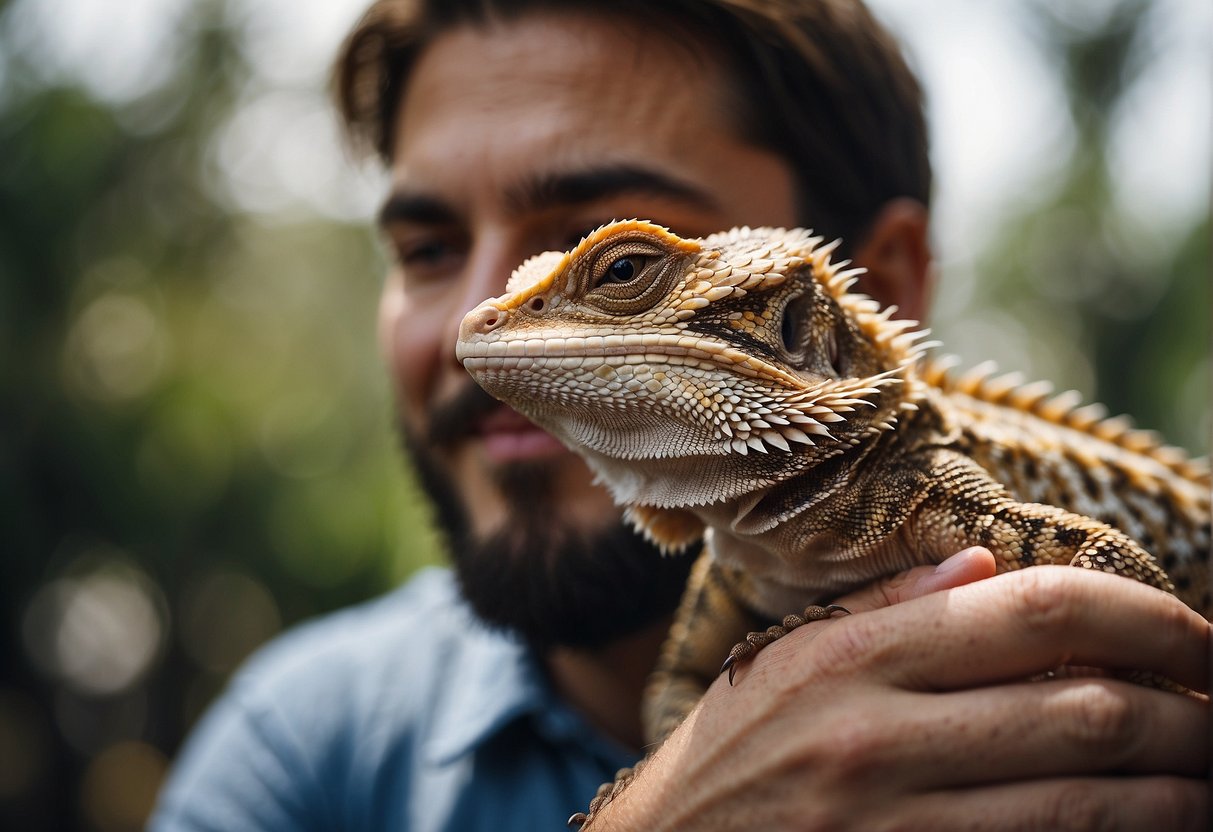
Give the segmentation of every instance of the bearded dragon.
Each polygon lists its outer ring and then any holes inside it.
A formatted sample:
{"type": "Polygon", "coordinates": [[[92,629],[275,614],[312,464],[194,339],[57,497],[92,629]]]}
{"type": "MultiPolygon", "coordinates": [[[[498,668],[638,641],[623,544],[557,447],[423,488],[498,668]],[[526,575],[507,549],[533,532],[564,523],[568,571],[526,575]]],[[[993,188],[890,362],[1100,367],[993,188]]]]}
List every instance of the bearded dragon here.
{"type": "Polygon", "coordinates": [[[927,359],[926,331],[851,289],[860,271],[830,259],[836,245],[802,229],[740,228],[700,239],[684,239],[651,222],[615,221],[593,232],[571,251],[539,254],[516,269],[504,294],[470,311],[462,321],[456,353],[478,384],[579,452],[640,531],[670,553],[706,542],[646,696],[645,734],[656,743],[676,727],[719,671],[794,626],[834,610],[815,605],[915,565],[934,563],[971,544],[990,548],[1001,572],[1039,564],[1067,564],[1129,576],[1178,595],[1193,608],[1209,615],[1210,475],[1206,465],[1092,406],[1077,407],[1076,394],[1051,395],[1050,386],[979,371],[953,378],[946,362],[927,359]]]}

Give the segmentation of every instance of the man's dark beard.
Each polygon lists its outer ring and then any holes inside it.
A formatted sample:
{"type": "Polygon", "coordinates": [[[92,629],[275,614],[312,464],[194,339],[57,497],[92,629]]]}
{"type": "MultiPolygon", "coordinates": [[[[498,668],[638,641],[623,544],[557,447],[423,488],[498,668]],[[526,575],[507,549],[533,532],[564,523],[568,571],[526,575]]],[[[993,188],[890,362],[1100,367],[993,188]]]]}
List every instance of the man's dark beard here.
{"type": "Polygon", "coordinates": [[[655,547],[611,517],[599,529],[585,530],[551,511],[556,472],[551,462],[535,461],[502,465],[496,478],[498,488],[509,504],[509,523],[485,539],[474,536],[466,513],[476,507],[465,507],[451,479],[442,468],[434,449],[468,437],[481,417],[501,405],[473,384],[451,402],[431,409],[427,421],[432,427],[424,443],[401,426],[403,441],[414,462],[422,484],[436,505],[438,522],[448,537],[456,574],[463,593],[474,610],[488,624],[513,631],[541,651],[558,646],[594,649],[636,632],[675,610],[693,560],[692,556],[663,557],[655,547]]]}

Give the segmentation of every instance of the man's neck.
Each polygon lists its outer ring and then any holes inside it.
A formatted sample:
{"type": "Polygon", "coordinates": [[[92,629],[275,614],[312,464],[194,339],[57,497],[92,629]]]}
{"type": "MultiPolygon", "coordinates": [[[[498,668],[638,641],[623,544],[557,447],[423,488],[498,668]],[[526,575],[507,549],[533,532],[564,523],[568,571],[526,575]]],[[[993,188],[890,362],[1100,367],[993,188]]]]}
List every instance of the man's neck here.
{"type": "Polygon", "coordinates": [[[644,689],[671,623],[670,618],[664,618],[641,631],[595,651],[558,648],[546,656],[546,665],[556,689],[565,700],[583,714],[590,723],[607,735],[633,749],[640,750],[644,743],[641,716],[641,701],[644,689]]]}

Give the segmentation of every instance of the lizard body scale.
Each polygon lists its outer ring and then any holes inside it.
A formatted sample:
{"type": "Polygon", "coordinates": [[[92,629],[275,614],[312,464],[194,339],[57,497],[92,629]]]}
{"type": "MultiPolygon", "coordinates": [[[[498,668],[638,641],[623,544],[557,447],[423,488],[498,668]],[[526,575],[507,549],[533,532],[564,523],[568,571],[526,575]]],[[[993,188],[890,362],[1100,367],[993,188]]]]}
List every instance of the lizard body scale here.
{"type": "Polygon", "coordinates": [[[614,222],[591,233],[572,252],[539,254],[518,268],[503,293],[465,315],[456,354],[481,386],[562,440],[584,458],[636,527],[668,551],[681,550],[702,537],[706,543],[646,697],[646,735],[656,742],[670,733],[710,683],[722,657],[747,631],[914,565],[938,562],[967,545],[984,545],[994,552],[1000,571],[1056,562],[1123,574],[1174,593],[1209,616],[1210,479],[1207,467],[1093,406],[1079,407],[1073,394],[1051,395],[1051,387],[979,370],[953,378],[944,362],[927,359],[926,332],[850,288],[859,272],[831,262],[832,245],[802,229],[739,228],[700,239],[685,239],[644,220],[614,222]]]}

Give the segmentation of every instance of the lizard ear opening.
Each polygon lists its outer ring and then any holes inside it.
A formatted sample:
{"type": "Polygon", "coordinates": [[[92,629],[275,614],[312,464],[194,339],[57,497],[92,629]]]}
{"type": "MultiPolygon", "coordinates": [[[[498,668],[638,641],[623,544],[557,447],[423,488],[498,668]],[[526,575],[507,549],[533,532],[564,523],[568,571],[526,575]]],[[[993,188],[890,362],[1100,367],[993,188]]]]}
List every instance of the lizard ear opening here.
{"type": "Polygon", "coordinates": [[[803,333],[804,323],[793,301],[784,307],[781,325],[781,337],[784,350],[790,354],[795,354],[803,349],[803,333]]]}
{"type": "Polygon", "coordinates": [[[631,505],[625,511],[624,518],[632,525],[634,529],[659,548],[663,555],[679,554],[702,539],[705,528],[701,520],[690,511],[676,508],[659,508],[643,505],[631,505]]]}
{"type": "Polygon", "coordinates": [[[783,305],[781,312],[780,329],[780,346],[788,363],[798,369],[805,369],[808,363],[810,345],[813,334],[812,322],[813,310],[813,296],[811,291],[803,291],[792,295],[783,305]]]}

